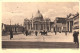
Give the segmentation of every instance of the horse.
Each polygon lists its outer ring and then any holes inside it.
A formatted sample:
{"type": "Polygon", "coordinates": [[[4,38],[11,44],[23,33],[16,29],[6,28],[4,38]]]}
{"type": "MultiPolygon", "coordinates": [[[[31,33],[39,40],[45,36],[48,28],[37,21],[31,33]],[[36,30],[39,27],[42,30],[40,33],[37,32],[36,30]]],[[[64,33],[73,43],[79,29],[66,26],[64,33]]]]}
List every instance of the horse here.
{"type": "Polygon", "coordinates": [[[43,35],[47,35],[47,31],[45,32],[40,32],[42,36],[43,35]]]}

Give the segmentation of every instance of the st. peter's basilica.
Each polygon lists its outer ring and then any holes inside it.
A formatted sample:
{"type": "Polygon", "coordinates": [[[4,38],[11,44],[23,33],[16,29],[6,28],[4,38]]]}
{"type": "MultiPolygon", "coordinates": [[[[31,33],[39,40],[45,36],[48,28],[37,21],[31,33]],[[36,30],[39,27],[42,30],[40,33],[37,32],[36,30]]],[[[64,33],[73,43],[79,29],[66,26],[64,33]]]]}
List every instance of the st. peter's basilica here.
{"type": "Polygon", "coordinates": [[[45,19],[42,14],[41,14],[39,10],[38,10],[36,14],[37,15],[32,15],[32,19],[30,19],[30,20],[26,18],[25,20],[24,18],[24,26],[26,30],[33,31],[43,31],[43,30],[47,31],[51,31],[51,24],[50,26],[51,20],[48,18],[45,19]]]}

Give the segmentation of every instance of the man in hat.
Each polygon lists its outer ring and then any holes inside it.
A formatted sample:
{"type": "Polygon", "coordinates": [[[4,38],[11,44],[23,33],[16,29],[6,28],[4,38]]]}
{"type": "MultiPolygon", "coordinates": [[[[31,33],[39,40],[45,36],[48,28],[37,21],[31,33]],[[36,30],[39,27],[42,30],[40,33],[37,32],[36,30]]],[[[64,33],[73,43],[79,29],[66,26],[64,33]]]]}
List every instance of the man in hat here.
{"type": "Polygon", "coordinates": [[[36,37],[38,32],[36,31],[35,31],[35,32],[36,37]]]}
{"type": "Polygon", "coordinates": [[[10,39],[13,38],[13,32],[14,31],[10,30],[10,39]]]}
{"type": "Polygon", "coordinates": [[[78,37],[79,32],[74,31],[73,35],[75,44],[77,44],[75,43],[79,44],[78,37]]]}

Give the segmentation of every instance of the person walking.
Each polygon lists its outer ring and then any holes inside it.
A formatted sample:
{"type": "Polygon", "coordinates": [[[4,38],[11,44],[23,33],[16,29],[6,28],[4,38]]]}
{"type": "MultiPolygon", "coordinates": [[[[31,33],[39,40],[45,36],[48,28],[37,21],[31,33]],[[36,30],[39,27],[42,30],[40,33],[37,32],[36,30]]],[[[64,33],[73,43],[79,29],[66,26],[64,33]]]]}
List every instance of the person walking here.
{"type": "Polygon", "coordinates": [[[56,36],[56,32],[55,30],[55,34],[56,36]]]}
{"type": "Polygon", "coordinates": [[[28,30],[27,29],[25,33],[27,37],[28,34],[28,30]]]}
{"type": "Polygon", "coordinates": [[[36,37],[38,32],[36,31],[35,31],[35,32],[36,37]]]}
{"type": "Polygon", "coordinates": [[[14,38],[13,37],[13,32],[14,31],[10,30],[10,39],[14,38]]]}
{"type": "Polygon", "coordinates": [[[76,32],[76,30],[73,34],[75,45],[76,43],[79,44],[78,37],[79,32],[76,32]]]}
{"type": "Polygon", "coordinates": [[[67,35],[67,31],[65,31],[65,35],[67,35]]]}

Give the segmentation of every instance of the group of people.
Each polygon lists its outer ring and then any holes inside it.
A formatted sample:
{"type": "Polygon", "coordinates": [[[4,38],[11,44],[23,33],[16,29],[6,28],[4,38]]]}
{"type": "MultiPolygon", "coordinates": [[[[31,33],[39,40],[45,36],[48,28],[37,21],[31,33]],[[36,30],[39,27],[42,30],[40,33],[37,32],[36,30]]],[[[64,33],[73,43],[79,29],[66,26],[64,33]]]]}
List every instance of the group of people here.
{"type": "MultiPolygon", "coordinates": [[[[57,31],[54,31],[55,35],[57,34],[57,31]]],[[[63,32],[66,34],[64,35],[67,35],[67,31],[63,32]]],[[[60,31],[59,33],[61,33],[60,31]]]]}
{"type": "MultiPolygon", "coordinates": [[[[73,36],[75,44],[77,44],[75,43],[79,44],[79,42],[78,38],[79,32],[74,31],[73,36]]],[[[14,31],[10,30],[10,39],[14,38],[13,37],[13,32],[14,31]]],[[[30,33],[27,29],[25,32],[26,36],[31,34],[31,31],[30,33]]],[[[40,32],[42,36],[44,34],[45,35],[46,34],[47,36],[47,32],[43,31],[43,33],[42,31],[40,32]]],[[[36,37],[38,34],[38,32],[36,30],[35,33],[36,37]]],[[[56,32],[55,33],[56,35],[56,32]]]]}
{"type": "Polygon", "coordinates": [[[45,31],[40,31],[41,35],[47,35],[47,31],[43,30],[45,31]]]}
{"type": "MultiPolygon", "coordinates": [[[[26,36],[29,35],[31,35],[32,32],[27,30],[25,32],[26,36]]],[[[41,35],[45,35],[46,34],[47,36],[47,32],[43,31],[44,32],[40,31],[41,35]]],[[[35,31],[35,35],[37,36],[38,35],[38,31],[35,31]]]]}
{"type": "MultiPolygon", "coordinates": [[[[31,34],[31,32],[27,30],[25,32],[26,36],[31,34]]],[[[38,33],[36,30],[35,33],[36,37],[38,33]]]]}

